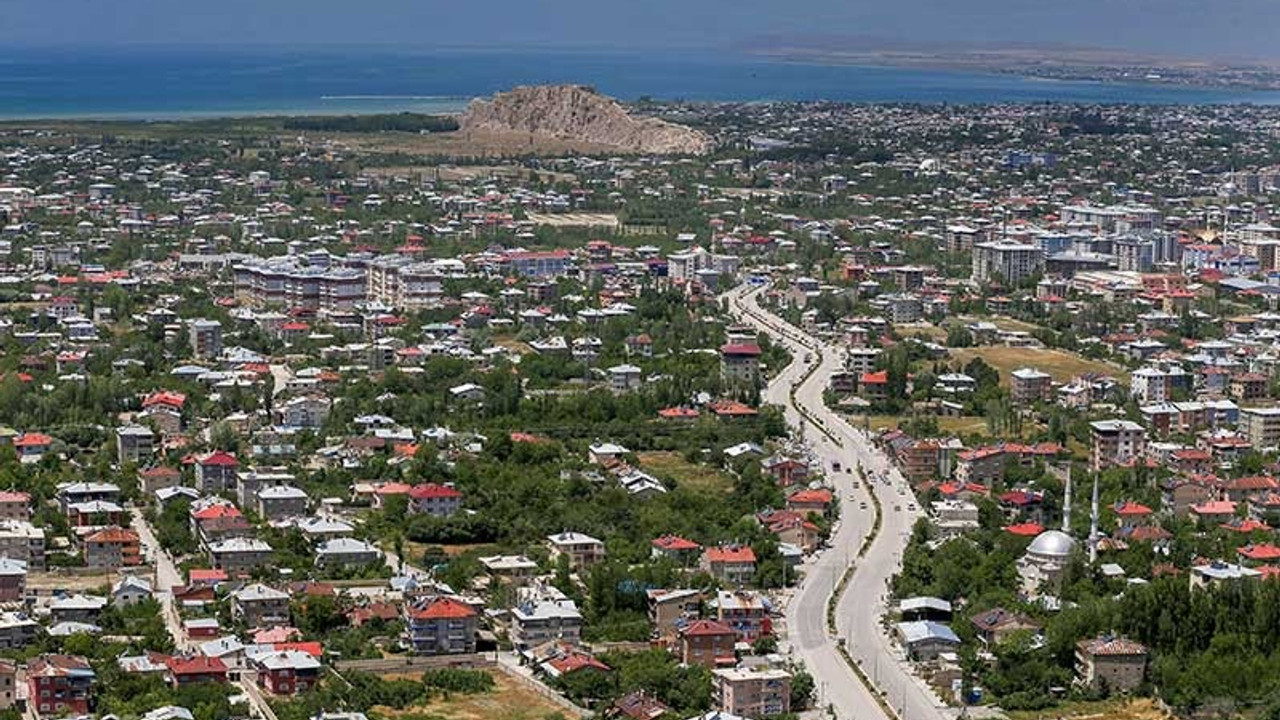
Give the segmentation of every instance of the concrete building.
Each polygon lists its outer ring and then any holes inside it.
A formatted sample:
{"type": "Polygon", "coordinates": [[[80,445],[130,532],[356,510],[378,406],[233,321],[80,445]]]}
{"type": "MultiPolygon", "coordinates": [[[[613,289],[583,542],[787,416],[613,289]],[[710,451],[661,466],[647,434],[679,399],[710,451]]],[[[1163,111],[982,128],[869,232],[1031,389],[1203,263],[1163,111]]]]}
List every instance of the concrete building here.
{"type": "Polygon", "coordinates": [[[117,429],[117,457],[120,464],[130,463],[143,464],[153,456],[155,449],[155,434],[150,428],[140,425],[127,425],[117,429]]]}
{"type": "Polygon", "coordinates": [[[405,639],[413,653],[423,655],[443,655],[475,652],[478,614],[471,606],[452,598],[437,596],[405,607],[405,639]]]}
{"type": "Polygon", "coordinates": [[[758,344],[754,342],[738,342],[725,344],[719,348],[721,359],[721,375],[727,380],[743,382],[754,382],[758,375],[761,350],[758,344]]]}
{"type": "Polygon", "coordinates": [[[42,655],[31,661],[27,666],[28,708],[38,716],[61,717],[71,715],[86,715],[92,711],[92,691],[96,676],[88,660],[82,656],[60,655],[42,655]]]}
{"type": "Polygon", "coordinates": [[[1240,428],[1256,450],[1263,451],[1274,449],[1280,446],[1280,407],[1270,407],[1240,408],[1240,428]]]}
{"type": "Polygon", "coordinates": [[[1142,459],[1146,441],[1146,431],[1141,425],[1127,420],[1104,420],[1091,423],[1092,446],[1090,468],[1095,471],[1116,465],[1125,464],[1142,459]]]}
{"type": "Polygon", "coordinates": [[[1010,373],[1010,387],[1012,403],[1018,407],[1028,407],[1037,402],[1046,402],[1051,401],[1053,396],[1052,385],[1052,376],[1039,370],[1031,368],[1020,368],[1010,373]]]}
{"type": "Polygon", "coordinates": [[[220,321],[203,319],[198,319],[190,321],[188,329],[192,352],[195,357],[205,359],[218,357],[222,350],[222,327],[220,321]]]}
{"type": "Polygon", "coordinates": [[[989,242],[974,244],[972,259],[972,278],[975,282],[988,283],[996,281],[1008,285],[1014,285],[1038,272],[1044,266],[1044,253],[1040,248],[1034,245],[1010,242],[989,242]]]}
{"type": "Polygon", "coordinates": [[[571,532],[565,532],[548,536],[547,540],[552,562],[557,561],[560,556],[567,556],[573,569],[579,570],[589,566],[605,558],[605,546],[603,541],[581,533],[571,532]]]}
{"type": "Polygon", "coordinates": [[[779,669],[766,669],[758,670],[733,668],[713,670],[713,690],[715,702],[720,711],[751,718],[757,718],[790,713],[790,698],[791,676],[787,671],[779,669]]]}

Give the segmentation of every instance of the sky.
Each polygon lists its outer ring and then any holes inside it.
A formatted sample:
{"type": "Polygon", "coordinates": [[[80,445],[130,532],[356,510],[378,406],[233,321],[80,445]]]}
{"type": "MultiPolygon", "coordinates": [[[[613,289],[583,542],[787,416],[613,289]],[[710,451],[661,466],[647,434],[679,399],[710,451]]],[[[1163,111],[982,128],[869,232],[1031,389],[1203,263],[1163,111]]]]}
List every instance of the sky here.
{"type": "Polygon", "coordinates": [[[863,36],[928,43],[1048,44],[1121,49],[1179,57],[1280,59],[1280,0],[891,0],[478,0],[205,0],[0,0],[0,47],[65,46],[124,48],[139,46],[373,46],[406,50],[446,47],[522,47],[652,49],[718,49],[750,47],[757,37],[813,34],[863,36]]]}

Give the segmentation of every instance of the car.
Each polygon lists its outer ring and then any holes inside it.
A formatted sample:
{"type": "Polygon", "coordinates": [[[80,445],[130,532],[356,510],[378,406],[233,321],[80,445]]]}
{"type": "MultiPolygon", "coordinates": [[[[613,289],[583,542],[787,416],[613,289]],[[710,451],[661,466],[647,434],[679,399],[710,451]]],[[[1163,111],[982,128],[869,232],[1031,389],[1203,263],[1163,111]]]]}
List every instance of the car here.
{"type": "Polygon", "coordinates": [[[892,509],[896,512],[901,512],[901,507],[900,505],[896,505],[892,509]]]}
{"type": "Polygon", "coordinates": [[[913,503],[907,506],[909,511],[913,511],[913,512],[917,510],[917,506],[913,503]]]}
{"type": "Polygon", "coordinates": [[[865,501],[860,503],[860,506],[859,506],[861,510],[865,510],[869,507],[865,501]]]}

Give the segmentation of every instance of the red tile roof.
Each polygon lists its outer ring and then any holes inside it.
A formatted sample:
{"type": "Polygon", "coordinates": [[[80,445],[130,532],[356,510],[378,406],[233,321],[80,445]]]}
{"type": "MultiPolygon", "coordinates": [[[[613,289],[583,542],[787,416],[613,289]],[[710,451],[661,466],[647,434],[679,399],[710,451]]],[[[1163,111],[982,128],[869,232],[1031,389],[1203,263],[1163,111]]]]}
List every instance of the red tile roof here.
{"type": "Polygon", "coordinates": [[[687,637],[694,637],[717,636],[735,635],[735,631],[729,626],[725,624],[714,620],[700,619],[690,623],[681,631],[681,635],[687,637]]]}
{"type": "Polygon", "coordinates": [[[201,655],[194,655],[189,657],[171,657],[166,660],[166,664],[170,672],[174,675],[226,674],[228,668],[220,658],[201,655]]]}
{"type": "Polygon", "coordinates": [[[238,460],[232,455],[224,451],[213,451],[197,459],[197,464],[204,466],[238,467],[238,460]]]}
{"type": "Polygon", "coordinates": [[[756,563],[756,557],[751,547],[743,545],[744,546],[720,546],[707,548],[705,552],[707,560],[714,563],[756,563]]]}
{"type": "Polygon", "coordinates": [[[1004,530],[1014,535],[1025,537],[1033,537],[1037,536],[1043,532],[1045,528],[1040,524],[1032,522],[1027,522],[1004,527],[1004,530]]]}
{"type": "Polygon", "coordinates": [[[429,600],[422,606],[409,610],[409,616],[414,619],[459,619],[475,617],[476,613],[475,609],[464,603],[447,597],[437,597],[429,600]]]}
{"type": "Polygon", "coordinates": [[[671,551],[675,552],[680,551],[691,551],[701,549],[701,545],[695,542],[673,535],[665,535],[652,541],[652,546],[661,550],[671,551]]]}
{"type": "Polygon", "coordinates": [[[1280,548],[1270,543],[1264,543],[1255,545],[1252,544],[1241,547],[1237,549],[1238,554],[1251,560],[1262,561],[1271,561],[1280,559],[1280,548]]]}
{"type": "Polygon", "coordinates": [[[435,483],[424,483],[413,486],[409,492],[410,497],[414,499],[443,498],[462,498],[462,493],[455,488],[435,483]]]}

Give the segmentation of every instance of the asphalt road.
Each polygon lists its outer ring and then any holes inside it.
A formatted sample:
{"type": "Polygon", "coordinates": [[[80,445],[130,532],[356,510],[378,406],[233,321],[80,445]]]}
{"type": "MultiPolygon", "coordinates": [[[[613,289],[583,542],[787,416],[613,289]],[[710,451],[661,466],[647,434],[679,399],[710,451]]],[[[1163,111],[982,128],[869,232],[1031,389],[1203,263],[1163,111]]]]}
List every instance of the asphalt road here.
{"type": "Polygon", "coordinates": [[[882,627],[888,581],[897,571],[912,525],[922,515],[904,478],[861,430],[854,428],[825,406],[822,396],[832,373],[843,369],[843,351],[806,334],[758,306],[758,291],[740,287],[728,294],[734,314],[787,347],[794,361],[770,382],[764,393],[765,401],[784,406],[788,422],[797,429],[823,467],[840,502],[840,520],[830,540],[830,548],[806,562],[804,579],[786,608],[788,638],[793,654],[803,660],[817,682],[820,705],[833,707],[838,718],[889,717],[837,651],[840,639],[896,714],[904,720],[945,720],[955,715],[910,670],[882,627]],[[849,563],[856,563],[854,574],[837,602],[836,636],[829,635],[825,619],[828,600],[849,563]],[[856,554],[874,525],[875,507],[870,495],[873,491],[880,500],[883,513],[881,529],[863,559],[856,554]],[[791,389],[816,361],[817,369],[791,395],[791,389]],[[834,442],[814,426],[814,420],[836,438],[834,442]],[[857,468],[864,469],[869,482],[862,482],[857,468]],[[812,420],[805,418],[796,406],[801,406],[812,420]],[[842,471],[832,470],[837,461],[842,471]]]}

